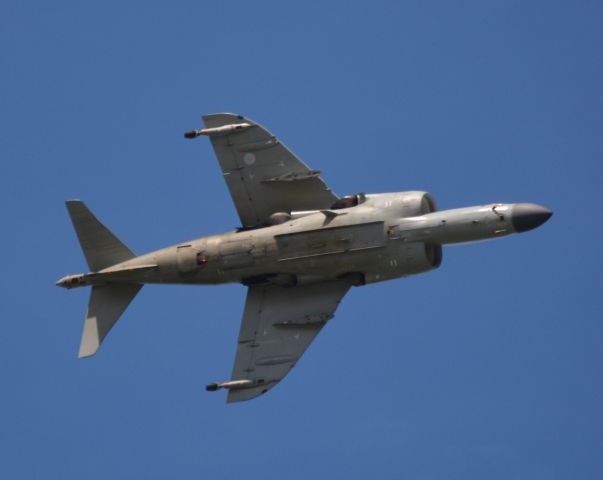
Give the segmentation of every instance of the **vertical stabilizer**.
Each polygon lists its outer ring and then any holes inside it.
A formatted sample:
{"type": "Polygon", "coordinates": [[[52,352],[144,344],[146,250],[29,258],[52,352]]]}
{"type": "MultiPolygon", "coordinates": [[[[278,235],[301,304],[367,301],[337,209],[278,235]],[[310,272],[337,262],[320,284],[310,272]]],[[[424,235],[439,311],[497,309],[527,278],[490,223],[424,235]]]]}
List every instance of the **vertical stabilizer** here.
{"type": "Polygon", "coordinates": [[[91,271],[95,272],[108,267],[125,261],[135,257],[135,254],[124,244],[106,227],[97,219],[82,201],[78,200],[68,200],[66,205],[87,262],[91,271]]]}
{"type": "Polygon", "coordinates": [[[105,337],[142,287],[142,285],[136,284],[107,284],[109,285],[97,286],[92,287],[88,309],[81,340],[79,355],[80,358],[94,355],[105,337]]]}

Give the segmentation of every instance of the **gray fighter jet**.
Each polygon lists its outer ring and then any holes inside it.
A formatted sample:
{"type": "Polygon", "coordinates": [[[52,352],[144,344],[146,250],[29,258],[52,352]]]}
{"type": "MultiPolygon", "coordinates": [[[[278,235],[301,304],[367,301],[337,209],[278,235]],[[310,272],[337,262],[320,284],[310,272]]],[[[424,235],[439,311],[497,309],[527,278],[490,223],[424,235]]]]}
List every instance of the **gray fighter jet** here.
{"type": "Polygon", "coordinates": [[[429,193],[418,191],[338,196],[327,187],[317,170],[310,169],[273,135],[254,121],[234,114],[223,113],[203,116],[205,128],[185,133],[185,137],[209,136],[240,218],[241,227],[232,232],[198,238],[143,255],[137,256],[94,216],[80,200],[69,200],[66,205],[91,272],[63,277],[56,285],[66,288],[92,286],[79,352],[80,357],[92,356],[125,309],[145,283],[200,284],[242,283],[248,289],[231,379],[207,385],[206,390],[228,389],[227,402],[248,400],[266,392],[286,376],[325,324],[332,318],[339,303],[350,288],[438,269],[442,260],[442,245],[495,238],[536,228],[551,217],[552,211],[536,204],[492,204],[440,211],[429,193]]]}

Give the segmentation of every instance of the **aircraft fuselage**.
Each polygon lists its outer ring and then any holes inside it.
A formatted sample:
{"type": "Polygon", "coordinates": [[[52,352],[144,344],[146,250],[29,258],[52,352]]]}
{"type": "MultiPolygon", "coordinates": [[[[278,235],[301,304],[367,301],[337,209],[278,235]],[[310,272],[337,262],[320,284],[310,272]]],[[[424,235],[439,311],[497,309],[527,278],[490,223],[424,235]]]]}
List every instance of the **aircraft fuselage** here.
{"type": "Polygon", "coordinates": [[[288,375],[321,329],[333,318],[340,302],[352,287],[426,272],[441,266],[443,245],[491,239],[536,228],[553,214],[547,208],[533,204],[492,204],[449,210],[437,211],[433,197],[429,193],[416,191],[338,196],[325,183],[319,170],[311,169],[270,132],[253,120],[231,113],[204,115],[204,128],[186,132],[186,138],[209,137],[242,226],[236,231],[194,239],[139,256],[102,224],[81,200],[67,200],[66,206],[91,273],[63,277],[56,285],[67,288],[92,286],[78,354],[80,358],[94,355],[123,312],[145,284],[216,284],[236,282],[248,286],[232,373],[228,380],[206,384],[207,391],[228,389],[227,403],[249,400],[265,393],[288,375]]]}
{"type": "Polygon", "coordinates": [[[148,253],[97,272],[65,277],[57,283],[68,288],[109,283],[133,283],[216,284],[237,282],[247,285],[270,285],[293,286],[346,278],[356,285],[377,282],[425,272],[439,267],[442,257],[442,245],[491,239],[535,228],[550,217],[550,211],[535,204],[492,204],[441,211],[436,211],[432,197],[424,192],[400,192],[380,194],[362,195],[362,203],[345,208],[294,213],[278,218],[279,224],[203,237],[148,253]]]}

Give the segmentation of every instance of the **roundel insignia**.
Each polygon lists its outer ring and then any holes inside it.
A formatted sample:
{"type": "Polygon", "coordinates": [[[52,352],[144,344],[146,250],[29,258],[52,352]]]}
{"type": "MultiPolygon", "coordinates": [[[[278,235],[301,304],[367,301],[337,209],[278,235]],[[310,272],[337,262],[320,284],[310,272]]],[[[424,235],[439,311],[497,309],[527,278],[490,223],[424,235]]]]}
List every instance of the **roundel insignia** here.
{"type": "Polygon", "coordinates": [[[247,153],[243,155],[243,160],[246,165],[250,166],[254,164],[256,160],[255,155],[252,153],[247,153]]]}

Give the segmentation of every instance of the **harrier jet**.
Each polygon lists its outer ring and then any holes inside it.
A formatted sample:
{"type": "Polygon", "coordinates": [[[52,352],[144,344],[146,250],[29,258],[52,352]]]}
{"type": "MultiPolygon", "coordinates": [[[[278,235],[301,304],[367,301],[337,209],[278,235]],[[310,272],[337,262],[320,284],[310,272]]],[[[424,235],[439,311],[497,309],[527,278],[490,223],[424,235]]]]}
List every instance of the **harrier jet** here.
{"type": "Polygon", "coordinates": [[[227,402],[249,400],[267,392],[286,376],[327,322],[333,317],[338,305],[350,288],[430,271],[441,266],[443,245],[496,238],[533,229],[552,217],[551,211],[539,205],[526,203],[506,204],[498,203],[439,211],[431,194],[418,191],[338,196],[327,187],[318,170],[312,170],[273,135],[256,122],[238,115],[222,113],[203,116],[205,128],[185,133],[186,139],[207,135],[213,146],[242,225],[236,231],[203,237],[137,256],[91,213],[84,203],[78,200],[67,201],[66,205],[91,272],[63,277],[56,285],[66,288],[90,286],[91,292],[78,357],[93,356],[113,326],[145,283],[204,284],[241,283],[248,288],[231,379],[207,385],[206,390],[227,389],[227,402]]]}

